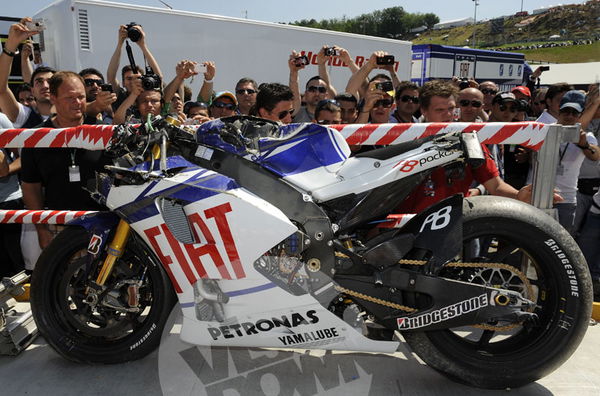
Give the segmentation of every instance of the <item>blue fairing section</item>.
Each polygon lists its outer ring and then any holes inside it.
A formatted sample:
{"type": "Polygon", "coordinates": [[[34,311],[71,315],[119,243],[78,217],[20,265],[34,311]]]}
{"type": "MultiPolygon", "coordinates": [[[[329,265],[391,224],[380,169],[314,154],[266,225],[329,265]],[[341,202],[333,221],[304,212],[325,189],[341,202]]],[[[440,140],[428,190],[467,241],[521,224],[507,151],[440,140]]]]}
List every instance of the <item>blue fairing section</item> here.
{"type": "Polygon", "coordinates": [[[282,177],[304,172],[342,162],[347,158],[335,141],[333,135],[338,132],[317,124],[290,124],[280,126],[278,136],[272,136],[260,138],[257,147],[240,147],[224,141],[218,131],[225,125],[220,119],[203,124],[198,130],[196,136],[198,143],[218,148],[240,156],[249,156],[251,160],[282,177]]]}
{"type": "Polygon", "coordinates": [[[171,168],[185,166],[185,161],[189,166],[178,175],[190,175],[182,182],[170,182],[170,179],[155,180],[149,183],[147,187],[137,196],[133,202],[127,205],[117,208],[116,211],[124,216],[130,224],[157,215],[159,212],[155,203],[155,199],[159,197],[167,197],[180,200],[186,203],[190,203],[202,200],[227,191],[240,188],[236,181],[227,177],[207,170],[187,162],[180,157],[172,157],[171,168]],[[165,187],[159,191],[155,191],[156,186],[161,184],[165,187]]]}

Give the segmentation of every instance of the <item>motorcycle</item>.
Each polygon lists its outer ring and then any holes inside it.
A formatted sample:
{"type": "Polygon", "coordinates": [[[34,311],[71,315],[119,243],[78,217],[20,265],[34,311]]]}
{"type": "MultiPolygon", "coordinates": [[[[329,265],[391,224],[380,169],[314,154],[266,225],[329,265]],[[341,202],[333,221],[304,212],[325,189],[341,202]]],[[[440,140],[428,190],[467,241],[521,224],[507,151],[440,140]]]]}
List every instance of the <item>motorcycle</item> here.
{"type": "Polygon", "coordinates": [[[450,132],[352,155],[348,145],[338,132],[316,124],[279,125],[262,119],[238,116],[207,122],[194,131],[161,117],[139,127],[119,126],[106,152],[114,158],[114,165],[98,175],[92,196],[109,210],[73,219],[42,254],[32,277],[31,308],[40,332],[57,353],[75,362],[116,363],[142,358],[158,346],[166,320],[177,299],[183,313],[182,340],[196,345],[343,350],[389,353],[397,351],[400,334],[416,354],[431,367],[453,379],[476,387],[500,389],[522,386],[552,372],[570,356],[582,340],[590,317],[592,296],[590,276],[584,258],[571,237],[554,220],[532,206],[507,198],[450,196],[416,215],[395,216],[393,209],[436,169],[443,167],[459,170],[479,166],[486,160],[475,133],[450,132]]]}

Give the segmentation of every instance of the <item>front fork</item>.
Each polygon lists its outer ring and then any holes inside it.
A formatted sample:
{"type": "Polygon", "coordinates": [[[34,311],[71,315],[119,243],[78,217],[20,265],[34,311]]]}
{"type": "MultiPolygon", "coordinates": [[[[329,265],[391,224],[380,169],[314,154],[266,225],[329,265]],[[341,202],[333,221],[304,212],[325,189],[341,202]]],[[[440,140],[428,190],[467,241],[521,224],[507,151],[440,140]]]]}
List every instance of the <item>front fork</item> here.
{"type": "MultiPolygon", "coordinates": [[[[102,265],[96,281],[96,285],[103,286],[111,274],[116,260],[122,256],[128,241],[131,229],[130,225],[128,223],[121,219],[118,224],[115,234],[111,242],[108,244],[107,255],[102,265]]],[[[160,159],[160,145],[155,144],[152,149],[152,160],[160,159]]]]}

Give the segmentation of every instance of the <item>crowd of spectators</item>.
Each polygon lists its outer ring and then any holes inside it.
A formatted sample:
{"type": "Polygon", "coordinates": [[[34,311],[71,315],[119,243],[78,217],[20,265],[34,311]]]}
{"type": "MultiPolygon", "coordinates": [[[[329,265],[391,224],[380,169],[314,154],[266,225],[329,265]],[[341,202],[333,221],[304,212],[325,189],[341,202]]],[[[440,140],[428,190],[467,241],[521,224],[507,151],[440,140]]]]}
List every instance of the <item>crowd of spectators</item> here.
{"type": "MultiPolygon", "coordinates": [[[[566,143],[561,145],[555,197],[560,223],[579,241],[592,270],[596,291],[600,292],[600,249],[597,241],[600,236],[600,178],[598,136],[600,125],[600,101],[597,85],[590,86],[587,93],[575,90],[566,83],[535,89],[535,81],[543,71],[536,69],[528,81],[509,92],[500,92],[494,81],[430,81],[420,87],[408,81],[400,81],[391,65],[381,65],[377,60],[389,54],[376,50],[360,68],[344,48],[323,46],[318,53],[318,70],[300,90],[299,79],[309,68],[298,53],[292,51],[287,61],[289,72],[288,86],[274,81],[258,83],[248,75],[230,83],[232,90],[214,91],[213,82],[219,66],[212,62],[198,63],[185,59],[176,63],[174,80],[162,84],[162,73],[146,42],[146,36],[141,26],[136,26],[140,39],[136,41],[151,69],[153,81],[142,81],[142,70],[126,65],[118,73],[122,48],[127,39],[126,26],[119,26],[116,48],[105,75],[94,67],[78,71],[56,71],[40,60],[32,65],[27,57],[22,58],[25,82],[15,95],[8,87],[8,76],[18,45],[35,34],[23,25],[26,20],[12,25],[0,58],[0,127],[65,127],[93,123],[107,124],[142,121],[153,115],[172,115],[185,124],[199,124],[213,119],[238,115],[251,115],[282,123],[311,122],[324,125],[350,123],[481,122],[511,122],[536,120],[567,125],[581,124],[582,130],[578,143],[566,143]],[[326,65],[332,56],[339,56],[352,73],[345,87],[333,87],[326,65]],[[186,79],[203,76],[202,87],[195,97],[186,84],[186,79]]],[[[103,153],[76,149],[0,149],[0,209],[98,209],[83,190],[88,180],[108,162],[103,153]]],[[[530,173],[531,153],[527,148],[513,145],[495,145],[483,148],[487,159],[484,167],[455,174],[446,169],[439,169],[411,193],[405,201],[398,203],[398,211],[417,212],[454,192],[469,195],[496,194],[526,201],[531,200],[530,173]]],[[[0,274],[7,275],[25,267],[32,269],[38,252],[18,252],[20,225],[11,225],[0,229],[0,274]]],[[[40,249],[45,248],[59,228],[37,223],[34,233],[40,249]]],[[[354,156],[373,147],[351,147],[354,156]]]]}
{"type": "Polygon", "coordinates": [[[492,48],[488,48],[489,50],[500,51],[509,51],[530,50],[546,48],[566,47],[570,46],[589,45],[593,44],[596,41],[600,40],[600,37],[595,39],[582,39],[566,41],[556,42],[558,41],[534,44],[526,44],[515,46],[492,48]]]}

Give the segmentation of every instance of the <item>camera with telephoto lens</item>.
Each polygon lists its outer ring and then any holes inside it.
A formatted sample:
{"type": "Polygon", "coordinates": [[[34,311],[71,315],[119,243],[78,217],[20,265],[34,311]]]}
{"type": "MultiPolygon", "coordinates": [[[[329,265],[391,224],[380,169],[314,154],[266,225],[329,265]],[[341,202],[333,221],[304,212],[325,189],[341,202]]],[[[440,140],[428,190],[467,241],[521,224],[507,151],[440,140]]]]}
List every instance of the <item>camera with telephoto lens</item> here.
{"type": "Polygon", "coordinates": [[[162,82],[160,76],[154,73],[152,67],[146,66],[145,70],[145,74],[141,78],[141,83],[144,90],[154,90],[162,88],[162,82]]]}
{"type": "Polygon", "coordinates": [[[137,42],[141,37],[142,36],[140,31],[134,27],[138,26],[140,27],[142,26],[135,22],[130,22],[130,23],[126,25],[127,35],[130,40],[134,42],[137,42]]]}
{"type": "Polygon", "coordinates": [[[338,56],[339,54],[338,50],[334,47],[328,47],[324,49],[324,56],[338,56]]]}
{"type": "Polygon", "coordinates": [[[468,78],[462,78],[459,83],[459,89],[462,90],[470,87],[468,78]]]}

